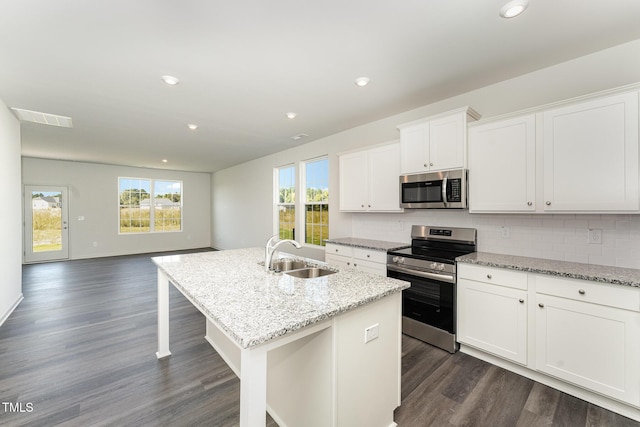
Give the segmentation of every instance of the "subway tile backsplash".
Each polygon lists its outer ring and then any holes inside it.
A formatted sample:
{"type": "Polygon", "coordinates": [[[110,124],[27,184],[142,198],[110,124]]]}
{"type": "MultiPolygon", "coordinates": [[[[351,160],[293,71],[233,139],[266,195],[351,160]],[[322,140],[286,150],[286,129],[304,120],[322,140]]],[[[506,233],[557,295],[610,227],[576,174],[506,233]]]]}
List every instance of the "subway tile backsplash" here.
{"type": "Polygon", "coordinates": [[[352,214],[352,237],[376,239],[409,243],[412,224],[440,226],[469,227],[478,229],[478,251],[605,265],[640,269],[640,215],[584,215],[580,214],[552,215],[510,215],[470,214],[466,211],[446,210],[415,210],[397,214],[380,214],[362,213],[352,214]],[[601,230],[601,243],[588,243],[589,228],[601,230]]]}

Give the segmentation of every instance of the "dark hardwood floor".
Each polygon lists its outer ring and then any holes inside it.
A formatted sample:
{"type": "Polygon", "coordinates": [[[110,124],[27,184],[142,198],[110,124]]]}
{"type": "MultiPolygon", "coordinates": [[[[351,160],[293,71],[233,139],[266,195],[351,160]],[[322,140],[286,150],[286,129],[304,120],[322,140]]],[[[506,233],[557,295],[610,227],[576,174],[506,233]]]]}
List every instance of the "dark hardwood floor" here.
{"type": "MultiPolygon", "coordinates": [[[[156,270],[148,254],[142,255],[28,265],[23,267],[23,301],[0,329],[0,426],[235,426],[239,418],[239,381],[204,339],[204,317],[177,291],[171,286],[171,358],[156,360],[156,270]]],[[[403,337],[402,406],[396,410],[395,418],[400,427],[425,426],[640,426],[635,422],[461,353],[452,355],[408,337],[403,337]]],[[[268,426],[275,426],[274,421],[267,416],[268,426]]]]}

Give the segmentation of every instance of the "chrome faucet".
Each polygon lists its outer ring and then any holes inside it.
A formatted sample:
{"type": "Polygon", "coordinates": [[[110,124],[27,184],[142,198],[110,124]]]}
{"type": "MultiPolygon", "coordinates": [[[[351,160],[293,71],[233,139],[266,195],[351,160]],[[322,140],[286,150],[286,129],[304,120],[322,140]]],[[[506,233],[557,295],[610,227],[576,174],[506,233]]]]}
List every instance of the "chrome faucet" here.
{"type": "Polygon", "coordinates": [[[265,268],[268,273],[271,269],[271,265],[273,256],[277,248],[283,244],[288,243],[292,245],[298,249],[302,247],[297,241],[288,239],[282,240],[278,240],[274,242],[276,236],[272,236],[267,242],[265,246],[265,268]]]}

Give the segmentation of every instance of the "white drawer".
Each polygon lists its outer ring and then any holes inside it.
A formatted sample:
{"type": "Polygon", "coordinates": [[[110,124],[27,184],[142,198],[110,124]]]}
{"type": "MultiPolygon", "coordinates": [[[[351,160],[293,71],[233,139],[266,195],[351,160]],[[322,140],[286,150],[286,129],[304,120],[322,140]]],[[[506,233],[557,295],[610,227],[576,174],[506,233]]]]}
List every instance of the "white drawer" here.
{"type": "Polygon", "coordinates": [[[597,304],[640,312],[640,288],[574,279],[564,278],[538,274],[534,276],[535,278],[536,292],[549,295],[597,304]]]}
{"type": "Polygon", "coordinates": [[[333,244],[327,243],[325,249],[325,254],[332,254],[353,257],[353,247],[349,246],[333,244]]]}
{"type": "Polygon", "coordinates": [[[386,264],[387,253],[384,251],[378,251],[369,249],[357,248],[353,248],[353,254],[354,258],[373,262],[386,264]]]}
{"type": "Polygon", "coordinates": [[[527,290],[527,273],[508,269],[489,267],[461,263],[457,263],[457,272],[458,278],[466,279],[481,282],[523,290],[527,290]]]}

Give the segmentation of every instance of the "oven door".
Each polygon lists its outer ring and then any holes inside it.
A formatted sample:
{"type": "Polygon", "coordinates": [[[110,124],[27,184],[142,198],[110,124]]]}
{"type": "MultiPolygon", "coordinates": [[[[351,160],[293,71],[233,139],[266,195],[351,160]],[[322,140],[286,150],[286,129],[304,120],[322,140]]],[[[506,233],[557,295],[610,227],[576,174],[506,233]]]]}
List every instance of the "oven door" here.
{"type": "Polygon", "coordinates": [[[403,316],[455,335],[455,276],[415,271],[410,272],[400,267],[388,265],[387,276],[410,282],[411,287],[403,291],[402,301],[403,311],[403,316]]]}

